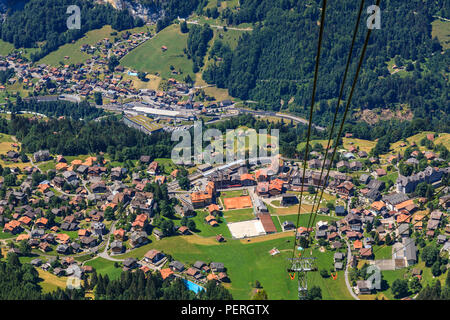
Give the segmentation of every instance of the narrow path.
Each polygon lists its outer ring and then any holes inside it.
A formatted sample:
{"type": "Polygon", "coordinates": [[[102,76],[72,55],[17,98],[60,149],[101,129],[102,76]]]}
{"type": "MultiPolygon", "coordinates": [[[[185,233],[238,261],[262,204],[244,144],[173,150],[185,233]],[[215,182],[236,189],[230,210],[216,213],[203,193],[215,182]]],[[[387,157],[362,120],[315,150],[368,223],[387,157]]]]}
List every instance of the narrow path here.
{"type": "Polygon", "coordinates": [[[345,272],[345,281],[347,288],[349,292],[355,300],[360,300],[358,296],[354,293],[350,284],[348,275],[349,263],[349,259],[351,256],[351,248],[349,243],[348,240],[344,239],[346,243],[347,247],[347,260],[345,272]]]}

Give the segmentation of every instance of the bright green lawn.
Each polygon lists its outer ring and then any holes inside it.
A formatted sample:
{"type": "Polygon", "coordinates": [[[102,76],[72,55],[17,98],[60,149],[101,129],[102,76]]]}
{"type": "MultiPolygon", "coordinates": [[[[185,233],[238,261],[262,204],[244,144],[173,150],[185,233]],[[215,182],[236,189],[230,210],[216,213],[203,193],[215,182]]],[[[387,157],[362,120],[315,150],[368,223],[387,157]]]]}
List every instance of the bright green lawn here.
{"type": "Polygon", "coordinates": [[[93,260],[86,262],[85,265],[91,266],[96,269],[97,273],[103,275],[107,274],[110,279],[115,279],[119,278],[122,271],[121,267],[117,268],[114,267],[114,262],[99,257],[93,260]]]}
{"type": "Polygon", "coordinates": [[[228,223],[251,220],[255,218],[255,216],[252,208],[249,208],[245,209],[240,209],[225,211],[224,210],[223,215],[227,223],[228,223]]]}
{"type": "MultiPolygon", "coordinates": [[[[231,291],[235,299],[247,299],[251,298],[252,283],[258,280],[267,292],[270,299],[297,299],[297,279],[291,280],[286,270],[288,263],[287,258],[291,257],[292,242],[286,242],[286,238],[245,244],[237,240],[229,240],[225,243],[214,245],[205,245],[193,244],[184,238],[172,237],[155,242],[123,255],[119,258],[134,257],[141,257],[153,247],[171,255],[176,259],[187,264],[191,264],[198,260],[202,260],[206,262],[223,262],[231,279],[231,291]],[[271,257],[268,252],[275,247],[280,250],[281,254],[271,257]]],[[[311,273],[309,285],[322,285],[324,298],[344,299],[349,297],[344,285],[339,277],[335,282],[331,278],[323,279],[311,273]]],[[[332,252],[321,254],[317,254],[320,265],[328,269],[332,266],[332,252]]]]}
{"type": "Polygon", "coordinates": [[[135,70],[148,72],[152,74],[158,73],[163,79],[174,78],[178,80],[183,80],[188,73],[192,79],[196,79],[193,72],[193,62],[187,58],[183,51],[186,47],[187,43],[188,34],[182,34],[180,31],[180,26],[175,24],[164,29],[153,38],[131,52],[121,60],[121,65],[135,70]],[[177,75],[172,75],[170,68],[171,64],[177,71],[181,71],[184,73],[177,75]],[[167,51],[163,52],[161,47],[166,45],[167,51]]]}
{"type": "Polygon", "coordinates": [[[206,211],[200,210],[196,210],[197,215],[191,219],[196,223],[196,229],[200,232],[195,233],[204,237],[211,237],[216,235],[221,234],[226,238],[231,238],[231,235],[225,221],[221,218],[222,222],[219,222],[219,226],[213,227],[206,223],[205,217],[210,214],[206,211]]]}

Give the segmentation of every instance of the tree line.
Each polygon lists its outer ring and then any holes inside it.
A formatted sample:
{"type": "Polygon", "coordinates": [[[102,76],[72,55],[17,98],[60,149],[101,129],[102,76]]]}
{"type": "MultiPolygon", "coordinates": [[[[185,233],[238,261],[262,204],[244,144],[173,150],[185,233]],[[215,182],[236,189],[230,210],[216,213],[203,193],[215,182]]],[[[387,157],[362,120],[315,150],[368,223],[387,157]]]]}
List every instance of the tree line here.
{"type": "Polygon", "coordinates": [[[31,153],[48,148],[51,153],[64,155],[95,154],[102,152],[110,154],[115,161],[137,160],[141,155],[149,155],[153,158],[170,158],[173,143],[170,134],[163,132],[155,133],[148,135],[126,125],[121,121],[113,117],[105,118],[99,121],[84,121],[67,118],[63,119],[50,118],[48,121],[30,120],[12,113],[11,120],[0,119],[0,132],[13,135],[21,142],[23,151],[31,153]]]}

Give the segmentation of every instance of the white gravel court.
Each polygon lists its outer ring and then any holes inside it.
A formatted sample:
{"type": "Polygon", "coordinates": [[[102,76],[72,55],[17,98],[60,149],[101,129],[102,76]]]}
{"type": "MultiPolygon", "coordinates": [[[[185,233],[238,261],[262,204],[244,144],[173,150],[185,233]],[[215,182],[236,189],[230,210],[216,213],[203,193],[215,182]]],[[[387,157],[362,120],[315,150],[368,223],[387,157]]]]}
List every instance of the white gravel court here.
{"type": "Polygon", "coordinates": [[[253,220],[246,221],[231,223],[227,224],[233,238],[238,239],[258,236],[265,235],[266,233],[262,224],[260,220],[255,219],[253,220]]]}

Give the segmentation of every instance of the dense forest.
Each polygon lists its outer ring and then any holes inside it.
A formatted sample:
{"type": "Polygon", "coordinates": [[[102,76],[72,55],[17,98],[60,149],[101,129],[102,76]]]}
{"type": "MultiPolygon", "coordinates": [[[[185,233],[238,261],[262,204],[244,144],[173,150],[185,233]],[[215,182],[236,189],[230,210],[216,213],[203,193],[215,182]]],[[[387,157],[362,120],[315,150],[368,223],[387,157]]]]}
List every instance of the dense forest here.
{"type": "Polygon", "coordinates": [[[212,39],[214,34],[212,30],[207,23],[203,26],[192,25],[189,29],[189,34],[187,44],[187,49],[188,57],[192,59],[194,64],[193,67],[193,72],[196,73],[203,67],[204,62],[204,58],[207,52],[208,46],[208,42],[212,39]]]}
{"type": "Polygon", "coordinates": [[[38,42],[45,41],[45,44],[41,47],[39,51],[31,55],[32,60],[36,61],[53,51],[63,44],[69,43],[82,37],[88,31],[100,28],[105,25],[110,25],[115,29],[119,31],[143,25],[142,19],[134,19],[128,11],[117,11],[110,4],[102,5],[96,4],[91,0],[30,0],[22,10],[18,10],[11,13],[7,16],[1,25],[0,29],[1,39],[8,42],[13,43],[16,48],[24,47],[26,48],[37,47],[38,42]],[[81,11],[81,29],[68,30],[66,22],[70,15],[66,13],[67,8],[72,5],[76,5],[80,7],[81,11]]]}
{"type": "Polygon", "coordinates": [[[9,103],[5,108],[13,113],[17,113],[20,111],[29,111],[43,114],[49,117],[60,117],[62,116],[77,119],[91,120],[106,114],[103,109],[98,108],[91,106],[89,102],[85,101],[78,103],[74,103],[66,101],[45,101],[39,102],[33,98],[22,100],[19,96],[16,104],[9,103]]]}
{"type": "Polygon", "coordinates": [[[11,120],[0,119],[0,132],[15,135],[22,144],[24,152],[35,152],[42,149],[49,149],[52,154],[73,155],[106,152],[112,156],[115,160],[122,161],[137,159],[142,155],[149,155],[153,158],[170,158],[173,143],[170,134],[162,132],[148,135],[127,126],[122,122],[113,118],[107,118],[100,121],[82,121],[70,119],[51,119],[47,121],[30,120],[13,114],[11,120]]]}
{"type": "MultiPolygon", "coordinates": [[[[213,46],[222,48],[217,54],[221,59],[206,69],[204,73],[205,81],[229,89],[231,96],[258,101],[257,107],[272,110],[288,110],[306,116],[310,102],[319,27],[317,22],[320,17],[321,0],[302,1],[278,0],[241,0],[240,10],[232,14],[232,23],[255,22],[254,32],[243,34],[236,49],[232,52],[221,44],[213,46]]],[[[411,1],[393,0],[381,6],[382,28],[373,32],[352,104],[353,109],[389,108],[393,110],[405,103],[417,117],[443,120],[445,131],[449,130],[448,76],[450,61],[449,51],[442,54],[439,40],[431,38],[431,23],[436,13],[447,14],[449,1],[431,1],[424,5],[418,0],[411,1]],[[386,63],[392,60],[409,69],[405,77],[390,73],[386,63]]],[[[332,117],[350,43],[359,2],[346,0],[329,2],[327,11],[314,120],[316,124],[327,124],[332,117]],[[346,17],[344,24],[341,17],[346,17]]],[[[354,74],[367,29],[364,17],[357,38],[356,48],[350,75],[354,74]]]]}

